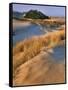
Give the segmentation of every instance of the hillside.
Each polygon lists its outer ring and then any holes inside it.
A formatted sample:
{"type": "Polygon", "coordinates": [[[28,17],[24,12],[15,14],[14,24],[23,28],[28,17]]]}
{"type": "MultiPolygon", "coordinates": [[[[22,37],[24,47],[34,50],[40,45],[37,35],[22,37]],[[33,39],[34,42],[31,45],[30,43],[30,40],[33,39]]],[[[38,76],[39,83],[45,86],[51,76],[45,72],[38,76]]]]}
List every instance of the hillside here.
{"type": "Polygon", "coordinates": [[[22,13],[18,12],[13,12],[13,18],[16,19],[31,18],[32,19],[49,19],[49,16],[46,15],[39,11],[35,10],[31,10],[27,12],[20,12],[22,13]]]}
{"type": "Polygon", "coordinates": [[[49,17],[45,15],[41,12],[36,10],[30,10],[29,13],[28,11],[24,17],[26,18],[39,19],[49,19],[49,17]]]}
{"type": "Polygon", "coordinates": [[[21,13],[22,12],[13,12],[13,18],[16,19],[22,19],[24,14],[25,14],[25,12],[21,13]]]}

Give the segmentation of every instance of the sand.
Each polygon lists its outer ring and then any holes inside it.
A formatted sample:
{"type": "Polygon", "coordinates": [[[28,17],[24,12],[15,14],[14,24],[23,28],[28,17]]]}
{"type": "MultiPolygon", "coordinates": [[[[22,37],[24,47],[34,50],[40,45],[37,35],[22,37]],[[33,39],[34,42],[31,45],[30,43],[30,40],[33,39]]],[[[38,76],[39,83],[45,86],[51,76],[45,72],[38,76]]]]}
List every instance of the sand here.
{"type": "Polygon", "coordinates": [[[65,81],[65,64],[63,63],[56,63],[54,59],[53,61],[53,59],[49,54],[45,52],[42,52],[36,56],[32,59],[28,61],[23,64],[20,65],[16,70],[14,80],[13,86],[14,84],[14,86],[29,85],[44,84],[61,83],[64,83],[65,81]]]}
{"type": "MultiPolygon", "coordinates": [[[[31,22],[27,21],[25,21],[13,20],[13,28],[17,27],[24,27],[32,25],[31,24],[31,22]]],[[[13,29],[13,30],[14,30],[15,29],[13,29]]]]}

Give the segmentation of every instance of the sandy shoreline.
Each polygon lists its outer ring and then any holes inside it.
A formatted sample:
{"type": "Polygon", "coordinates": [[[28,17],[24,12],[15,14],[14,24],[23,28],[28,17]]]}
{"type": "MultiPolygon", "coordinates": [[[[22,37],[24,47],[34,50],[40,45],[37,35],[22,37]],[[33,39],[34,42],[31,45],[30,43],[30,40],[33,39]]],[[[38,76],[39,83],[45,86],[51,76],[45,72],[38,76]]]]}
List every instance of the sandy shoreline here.
{"type": "Polygon", "coordinates": [[[17,27],[21,26],[19,27],[24,26],[28,26],[32,24],[30,23],[40,24],[45,25],[49,24],[49,25],[53,24],[57,24],[64,25],[65,21],[64,19],[58,18],[56,19],[52,18],[50,19],[43,19],[45,20],[39,19],[29,19],[21,20],[17,20],[13,19],[13,28],[17,27]]]}
{"type": "Polygon", "coordinates": [[[23,27],[32,25],[31,24],[31,22],[27,21],[25,21],[13,20],[13,28],[17,27],[21,27],[22,26],[23,27]]]}

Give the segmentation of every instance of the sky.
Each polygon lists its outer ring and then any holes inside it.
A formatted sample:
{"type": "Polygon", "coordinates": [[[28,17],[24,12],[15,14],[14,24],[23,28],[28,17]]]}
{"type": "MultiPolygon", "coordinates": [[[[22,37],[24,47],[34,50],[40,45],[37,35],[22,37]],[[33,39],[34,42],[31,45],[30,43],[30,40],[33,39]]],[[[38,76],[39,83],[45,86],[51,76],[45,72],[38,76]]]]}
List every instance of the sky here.
{"type": "Polygon", "coordinates": [[[25,12],[30,10],[33,9],[31,10],[36,10],[40,11],[46,15],[51,16],[65,16],[65,7],[61,7],[57,6],[58,7],[54,6],[45,6],[33,5],[29,5],[17,4],[13,4],[13,11],[21,12],[25,12]]]}

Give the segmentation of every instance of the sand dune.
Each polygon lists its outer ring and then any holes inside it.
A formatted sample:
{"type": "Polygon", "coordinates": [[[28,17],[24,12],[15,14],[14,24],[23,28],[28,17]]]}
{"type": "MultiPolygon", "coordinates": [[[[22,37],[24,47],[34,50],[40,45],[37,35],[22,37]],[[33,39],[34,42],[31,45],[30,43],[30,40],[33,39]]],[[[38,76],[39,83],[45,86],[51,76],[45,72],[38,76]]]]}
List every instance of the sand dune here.
{"type": "Polygon", "coordinates": [[[59,31],[51,32],[46,35],[36,36],[30,39],[26,40],[24,40],[24,41],[17,44],[16,45],[13,49],[13,83],[14,87],[16,85],[27,85],[42,84],[57,83],[64,83],[65,81],[65,64],[63,63],[56,63],[54,59],[53,61],[53,57],[50,57],[52,56],[48,53],[48,50],[50,50],[49,52],[52,53],[53,53],[51,49],[57,46],[58,45],[66,44],[64,43],[65,41],[64,42],[65,38],[65,30],[61,30],[59,31]]]}

